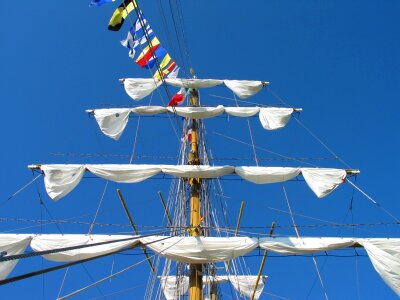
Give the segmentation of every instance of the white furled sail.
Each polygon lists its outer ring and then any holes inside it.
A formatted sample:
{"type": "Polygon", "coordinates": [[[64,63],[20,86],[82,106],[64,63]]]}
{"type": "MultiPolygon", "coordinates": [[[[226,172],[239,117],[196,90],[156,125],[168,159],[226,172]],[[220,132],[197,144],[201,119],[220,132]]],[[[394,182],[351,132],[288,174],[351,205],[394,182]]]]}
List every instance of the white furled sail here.
{"type": "Polygon", "coordinates": [[[282,182],[287,181],[292,179],[300,174],[301,170],[300,168],[280,167],[261,167],[245,166],[240,167],[236,167],[235,171],[237,175],[246,180],[258,184],[262,184],[282,182]]]}
{"type": "Polygon", "coordinates": [[[223,84],[224,80],[208,79],[193,79],[177,78],[169,79],[171,78],[166,78],[165,80],[167,84],[168,84],[175,87],[184,88],[192,88],[196,89],[201,88],[208,88],[223,84]]]}
{"type": "Polygon", "coordinates": [[[162,82],[160,81],[156,81],[152,78],[128,78],[126,79],[122,79],[121,82],[123,83],[126,93],[134,100],[140,100],[150,94],[162,84],[162,82]]]}
{"type": "Polygon", "coordinates": [[[166,300],[174,300],[178,299],[182,296],[187,293],[189,286],[189,278],[186,276],[179,277],[173,276],[160,276],[161,286],[162,289],[166,300]]]}
{"type": "MultiPolygon", "coordinates": [[[[124,248],[136,246],[140,243],[160,255],[172,260],[189,264],[200,263],[210,263],[226,261],[246,254],[258,247],[284,255],[301,254],[309,254],[357,246],[364,247],[375,269],[385,282],[400,297],[400,238],[350,238],[328,237],[265,237],[261,238],[241,237],[214,237],[150,236],[142,237],[127,235],[112,235],[52,234],[41,235],[29,234],[0,234],[0,250],[2,257],[23,254],[29,244],[34,251],[61,250],[50,254],[42,255],[47,259],[54,261],[63,262],[75,261],[99,256],[117,251],[124,248]],[[65,251],[61,251],[64,247],[87,246],[88,247],[65,251]],[[93,245],[101,242],[107,242],[101,245],[93,245]]],[[[0,262],[0,280],[5,279],[19,261],[13,260],[0,262]]],[[[239,287],[243,293],[244,287],[239,287]]],[[[224,281],[223,275],[219,280],[224,281]]],[[[246,279],[250,287],[249,279],[246,279]]],[[[233,283],[229,275],[229,280],[233,283]]]]}
{"type": "Polygon", "coordinates": [[[101,164],[97,165],[85,165],[86,169],[95,175],[104,179],[116,182],[123,183],[137,183],[143,181],[160,173],[162,169],[160,165],[146,165],[120,164],[101,164]]]}
{"type": "MultiPolygon", "coordinates": [[[[256,281],[258,276],[248,276],[244,275],[240,276],[203,276],[202,282],[204,286],[208,284],[221,284],[230,281],[235,290],[239,293],[247,297],[251,298],[254,291],[256,281]]],[[[189,285],[189,277],[185,276],[180,277],[172,276],[159,276],[161,283],[161,287],[163,291],[164,295],[167,300],[177,300],[181,296],[185,295],[188,291],[189,285]]],[[[254,299],[259,299],[265,285],[265,280],[267,276],[262,276],[259,280],[254,299]]],[[[206,297],[209,295],[205,295],[206,297]]]]}
{"type": "Polygon", "coordinates": [[[192,263],[210,263],[230,260],[243,255],[255,249],[258,245],[258,240],[253,238],[245,237],[181,237],[177,236],[168,238],[167,236],[151,236],[141,238],[140,241],[148,248],[162,256],[179,262],[192,263]]]}
{"type": "Polygon", "coordinates": [[[358,239],[357,242],[364,247],[375,269],[389,287],[400,297],[400,239],[371,238],[369,239],[358,239]]]}
{"type": "Polygon", "coordinates": [[[52,165],[45,165],[41,166],[41,170],[42,170],[45,176],[44,181],[46,190],[49,196],[54,200],[59,200],[73,190],[78,184],[81,180],[85,172],[85,165],[70,165],[54,164],[52,165]]]}
{"type": "Polygon", "coordinates": [[[346,171],[338,169],[314,168],[268,167],[248,166],[241,166],[237,167],[231,166],[189,165],[169,165],[125,164],[108,164],[64,165],[34,165],[28,167],[34,169],[39,168],[45,173],[45,185],[48,195],[54,200],[58,200],[72,191],[81,180],[85,171],[86,170],[97,176],[107,180],[122,183],[137,183],[161,173],[182,178],[196,178],[211,179],[231,174],[236,174],[245,180],[258,184],[268,184],[288,181],[301,174],[306,174],[305,180],[310,187],[319,198],[321,198],[329,194],[341,184],[346,177],[346,171]]]}
{"type": "MultiPolygon", "coordinates": [[[[12,255],[16,255],[24,253],[31,240],[34,235],[24,234],[0,234],[0,249],[1,257],[6,256],[12,255]]],[[[11,260],[9,261],[0,262],[0,280],[4,280],[13,269],[18,262],[18,260],[11,260]]]]}
{"type": "Polygon", "coordinates": [[[233,92],[240,98],[247,98],[252,96],[259,92],[262,88],[268,84],[267,82],[260,81],[238,80],[224,80],[224,84],[233,92]]]}
{"type": "Polygon", "coordinates": [[[118,140],[126,127],[130,114],[147,115],[153,115],[165,113],[175,114],[182,117],[193,119],[202,119],[214,117],[221,115],[225,113],[231,116],[240,117],[250,117],[259,114],[259,120],[264,129],[269,130],[275,130],[280,129],[286,126],[294,111],[301,111],[302,109],[271,107],[225,107],[220,105],[216,107],[191,107],[193,106],[182,107],[143,106],[132,108],[89,109],[85,112],[93,113],[101,131],[108,137],[118,140]]]}
{"type": "Polygon", "coordinates": [[[319,237],[304,237],[300,238],[294,237],[268,237],[264,238],[260,238],[259,242],[259,246],[264,249],[281,254],[287,255],[298,254],[310,254],[318,252],[338,249],[350,247],[354,246],[355,242],[353,238],[347,238],[325,237],[317,238],[319,237]]]}
{"type": "MultiPolygon", "coordinates": [[[[231,90],[234,94],[240,98],[247,98],[252,96],[259,92],[264,87],[269,84],[269,82],[263,81],[237,80],[228,80],[206,79],[195,79],[173,78],[165,78],[164,80],[166,84],[176,87],[197,89],[202,88],[208,88],[223,84],[231,90]]],[[[123,84],[128,95],[134,100],[139,100],[150,94],[162,84],[162,81],[156,81],[150,77],[149,79],[143,78],[126,78],[120,80],[123,84]]]]}
{"type": "Polygon", "coordinates": [[[225,108],[221,105],[220,105],[216,107],[168,107],[168,111],[172,113],[176,113],[179,116],[192,119],[202,119],[209,118],[221,115],[225,112],[225,108]]]}
{"type": "Polygon", "coordinates": [[[259,114],[259,118],[262,125],[264,129],[270,130],[274,130],[279,129],[285,127],[295,109],[291,108],[281,108],[267,107],[265,108],[261,108],[259,114]]]}
{"type": "Polygon", "coordinates": [[[123,109],[99,109],[94,112],[94,116],[102,132],[109,137],[118,140],[123,132],[128,122],[129,117],[131,110],[123,109]]]}
{"type": "MultiPolygon", "coordinates": [[[[247,276],[243,275],[239,276],[238,274],[237,276],[231,275],[233,276],[229,276],[229,280],[236,291],[240,294],[245,296],[249,298],[251,298],[254,292],[254,291],[258,276],[247,276]]],[[[265,284],[265,280],[266,276],[262,276],[264,277],[260,277],[256,291],[254,295],[254,299],[259,299],[263,291],[265,284]]]]}
{"type": "Polygon", "coordinates": [[[162,172],[168,175],[174,176],[182,178],[201,178],[205,179],[210,178],[217,178],[226,175],[234,173],[236,167],[230,166],[220,166],[198,165],[162,165],[162,172]]]}
{"type": "Polygon", "coordinates": [[[318,198],[322,198],[328,195],[338,187],[342,183],[343,183],[346,177],[346,171],[341,169],[314,168],[302,168],[302,174],[305,180],[312,191],[316,194],[318,198]]]}
{"type": "Polygon", "coordinates": [[[78,246],[94,244],[133,238],[129,240],[116,242],[88,247],[65,251],[43,255],[48,260],[60,262],[67,262],[87,259],[117,251],[127,247],[132,247],[140,242],[138,239],[132,239],[137,236],[119,235],[94,235],[72,234],[67,234],[63,235],[59,234],[46,234],[44,235],[39,235],[34,237],[31,242],[31,247],[35,252],[78,246]]]}
{"type": "Polygon", "coordinates": [[[260,107],[256,107],[258,106],[254,107],[225,107],[225,111],[228,115],[232,116],[241,117],[250,117],[255,115],[260,112],[260,107]]]}

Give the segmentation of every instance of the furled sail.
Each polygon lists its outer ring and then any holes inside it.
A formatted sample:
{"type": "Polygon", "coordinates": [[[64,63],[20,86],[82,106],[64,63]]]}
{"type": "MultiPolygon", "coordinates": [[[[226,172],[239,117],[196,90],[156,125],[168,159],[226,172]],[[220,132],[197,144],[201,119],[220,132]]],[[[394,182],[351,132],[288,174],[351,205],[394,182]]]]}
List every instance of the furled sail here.
{"type": "MultiPolygon", "coordinates": [[[[13,255],[22,254],[25,250],[29,244],[32,238],[32,235],[26,234],[0,234],[0,250],[1,256],[13,255]]],[[[10,261],[6,261],[0,262],[0,280],[4,280],[13,269],[18,262],[18,260],[12,260],[10,261]]]]}
{"type": "Polygon", "coordinates": [[[287,237],[247,238],[235,248],[236,241],[232,243],[228,242],[228,238],[190,237],[171,237],[171,240],[163,236],[154,236],[140,239],[143,243],[152,242],[148,247],[161,255],[177,261],[192,263],[208,263],[230,259],[223,254],[230,254],[235,252],[235,249],[245,254],[251,251],[248,248],[254,249],[257,245],[261,248],[284,255],[299,254],[310,254],[319,252],[346,248],[356,246],[360,246],[364,247],[375,269],[385,282],[400,297],[400,238],[348,238],[326,237],[305,237],[301,238],[293,237],[287,237]],[[162,240],[162,242],[153,242],[158,240],[162,240]]]}
{"type": "MultiPolygon", "coordinates": [[[[257,280],[257,276],[248,276],[244,275],[240,276],[236,276],[232,275],[230,276],[224,275],[226,276],[203,276],[203,285],[210,284],[221,284],[230,281],[235,290],[240,294],[242,294],[250,298],[254,292],[255,284],[257,280]]],[[[189,282],[189,278],[186,276],[179,277],[173,276],[160,276],[161,287],[165,296],[167,300],[176,300],[188,292],[189,282]]],[[[268,276],[262,276],[259,281],[254,298],[258,300],[265,286],[265,278],[268,276]]]]}
{"type": "MultiPolygon", "coordinates": [[[[43,235],[31,234],[0,234],[0,258],[7,258],[7,256],[19,255],[24,253],[28,245],[36,252],[54,250],[54,253],[44,254],[43,257],[49,260],[60,262],[64,262],[75,261],[100,256],[105,254],[112,253],[127,247],[133,247],[139,243],[138,236],[124,235],[95,235],[73,234],[47,234],[43,235]],[[76,247],[76,249],[61,251],[63,248],[76,247]]],[[[19,261],[18,259],[0,261],[0,280],[5,279],[19,261]]]]}
{"type": "MultiPolygon", "coordinates": [[[[64,262],[96,257],[105,254],[115,252],[124,248],[136,246],[140,243],[162,256],[176,261],[188,263],[210,263],[230,260],[248,253],[258,247],[284,255],[297,254],[307,254],[358,246],[364,247],[375,269],[385,282],[400,297],[400,238],[350,238],[328,237],[267,237],[263,238],[241,237],[218,237],[150,236],[142,237],[126,235],[86,235],[72,234],[68,235],[56,234],[41,235],[29,234],[0,234],[0,248],[1,258],[24,253],[29,244],[34,251],[54,250],[54,253],[43,254],[46,259],[64,262]],[[67,247],[78,247],[67,251],[67,247]]],[[[19,260],[4,260],[0,262],[0,279],[6,278],[19,260]]]]}
{"type": "Polygon", "coordinates": [[[179,237],[179,236],[168,238],[165,236],[150,236],[139,239],[145,246],[162,256],[176,261],[188,263],[210,263],[230,260],[243,255],[255,249],[258,245],[257,239],[246,237],[179,237]]]}
{"type": "Polygon", "coordinates": [[[58,234],[47,234],[43,235],[39,235],[34,237],[30,245],[33,250],[37,252],[81,245],[89,245],[120,240],[125,240],[122,241],[82,248],[43,255],[48,260],[60,262],[66,262],[86,259],[114,252],[127,247],[132,247],[140,242],[138,239],[133,240],[128,238],[133,238],[136,236],[116,235],[94,235],[72,234],[66,234],[62,235],[58,234]]]}
{"type": "MultiPolygon", "coordinates": [[[[263,81],[235,80],[199,79],[165,78],[165,83],[175,87],[186,88],[208,88],[223,84],[231,90],[234,94],[240,98],[247,98],[256,94],[264,87],[269,84],[269,82],[263,81]]],[[[134,100],[139,100],[150,94],[162,84],[162,81],[156,81],[152,78],[128,78],[120,80],[123,84],[128,95],[134,100]]]]}
{"type": "MultiPolygon", "coordinates": [[[[168,165],[124,164],[102,164],[68,165],[57,164],[53,165],[32,165],[28,168],[42,170],[45,176],[44,182],[47,193],[54,200],[59,200],[73,190],[81,180],[85,172],[88,171],[97,176],[107,180],[122,183],[135,183],[140,182],[161,173],[182,178],[197,178],[210,179],[232,174],[236,174],[245,180],[258,184],[267,184],[288,181],[301,174],[307,174],[304,178],[306,182],[309,186],[319,198],[325,197],[345,181],[347,171],[342,169],[310,168],[270,167],[246,166],[237,167],[229,166],[189,165],[168,165]]],[[[354,170],[348,171],[356,174],[360,171],[354,170]]]]}
{"type": "MultiPolygon", "coordinates": [[[[251,298],[254,292],[254,290],[257,280],[258,276],[250,276],[240,275],[242,276],[236,275],[238,276],[229,276],[229,280],[236,291],[241,294],[249,298],[251,298]]],[[[258,282],[257,288],[254,295],[254,299],[259,299],[263,291],[265,284],[265,278],[267,277],[263,276],[265,277],[260,277],[260,279],[258,282]]]]}
{"type": "Polygon", "coordinates": [[[119,139],[127,125],[130,114],[147,115],[152,115],[166,113],[175,114],[182,117],[194,119],[204,119],[218,116],[225,113],[231,116],[240,117],[250,117],[259,114],[259,120],[264,129],[269,130],[276,130],[285,127],[294,111],[301,111],[301,109],[274,107],[225,107],[220,105],[216,107],[173,107],[151,106],[144,106],[133,108],[119,108],[101,109],[87,110],[88,113],[93,113],[101,131],[107,136],[116,140],[119,139]]]}

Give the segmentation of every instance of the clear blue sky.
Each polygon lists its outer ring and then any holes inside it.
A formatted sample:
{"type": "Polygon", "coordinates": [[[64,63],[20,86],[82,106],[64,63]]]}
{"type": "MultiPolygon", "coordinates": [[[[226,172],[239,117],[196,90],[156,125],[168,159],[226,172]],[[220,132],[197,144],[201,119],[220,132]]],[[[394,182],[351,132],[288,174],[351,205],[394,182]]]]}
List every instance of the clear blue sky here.
{"type": "MultiPolygon", "coordinates": [[[[304,108],[300,120],[350,166],[362,170],[356,183],[394,215],[400,216],[398,197],[399,142],[398,123],[400,76],[399,2],[394,0],[378,1],[279,1],[275,0],[243,1],[206,1],[180,0],[183,12],[185,35],[191,62],[198,78],[256,79],[270,81],[272,90],[291,106],[304,108]]],[[[94,120],[85,116],[84,109],[116,105],[137,105],[125,93],[118,81],[120,77],[148,77],[147,73],[133,63],[119,43],[130,27],[126,23],[119,33],[107,31],[108,21],[117,3],[89,9],[87,1],[44,1],[2,2],[0,91],[3,107],[3,140],[1,150],[2,163],[0,203],[33,178],[26,166],[33,163],[128,163],[128,158],[55,156],[50,153],[78,154],[87,153],[130,154],[137,121],[131,118],[128,128],[118,143],[101,134],[94,120]]],[[[69,219],[91,222],[106,182],[96,179],[86,179],[75,191],[57,203],[50,201],[40,180],[0,207],[0,217],[39,219],[69,219]],[[38,192],[45,205],[40,205],[38,192]]],[[[341,257],[317,258],[330,299],[381,299],[396,299],[395,295],[378,276],[362,250],[358,258],[353,257],[354,250],[333,252],[341,257]]],[[[394,221],[359,193],[354,191],[352,212],[348,210],[353,191],[348,183],[326,199],[319,200],[306,188],[304,182],[285,183],[294,212],[338,223],[389,223],[394,221]]],[[[242,226],[269,226],[274,219],[280,226],[291,225],[290,216],[275,209],[287,211],[281,185],[256,186],[249,183],[225,180],[223,187],[229,207],[230,221],[234,225],[241,200],[247,201],[242,226]]],[[[128,223],[115,192],[117,186],[123,190],[137,225],[162,225],[163,212],[156,193],[160,189],[166,196],[170,181],[150,180],[133,186],[110,184],[98,221],[104,223],[128,223]]],[[[264,273],[270,276],[265,292],[291,299],[321,299],[323,295],[311,258],[284,258],[273,255],[267,261],[264,273]]],[[[256,145],[288,156],[329,158],[333,156],[293,119],[285,129],[275,132],[261,130],[257,119],[250,119],[256,145]]],[[[216,157],[252,157],[251,148],[222,137],[218,133],[249,142],[246,120],[220,118],[206,122],[208,143],[216,157]]],[[[141,123],[136,155],[153,155],[174,156],[179,146],[167,118],[144,118],[141,123]]],[[[181,67],[188,64],[187,58],[180,55],[178,44],[166,1],[139,0],[146,17],[164,46],[181,67]],[[167,25],[162,20],[162,9],[167,19],[167,25]]],[[[58,272],[1,287],[0,292],[3,299],[55,299],[65,272],[58,272]]],[[[104,295],[129,288],[125,293],[113,295],[110,299],[142,299],[147,280],[148,266],[144,265],[99,286],[104,295]]],[[[359,227],[354,230],[328,227],[299,228],[302,235],[399,237],[397,226],[381,225],[359,227]]],[[[86,270],[78,265],[69,271],[62,295],[91,283],[88,273],[96,280],[110,274],[113,258],[108,258],[98,262],[86,264],[86,270]]],[[[0,231],[58,233],[57,226],[6,221],[0,223],[0,231]]],[[[210,95],[233,96],[221,87],[201,92],[203,105],[235,105],[231,102],[210,95]]],[[[13,273],[14,275],[54,265],[39,258],[20,261],[13,273]]],[[[114,263],[114,272],[142,259],[141,255],[116,255],[114,263]]],[[[265,105],[281,103],[267,89],[249,100],[265,105]]],[[[60,225],[63,233],[87,233],[88,225],[60,225]]],[[[129,232],[130,227],[95,227],[94,233],[129,232]]],[[[345,168],[340,160],[310,161],[319,166],[345,168]]],[[[261,257],[246,257],[250,270],[256,274],[261,257]]],[[[295,216],[297,224],[327,224],[321,221],[295,216]]],[[[296,162],[262,160],[262,165],[300,165],[296,162]]],[[[102,296],[95,288],[76,298],[85,299],[102,296]]],[[[138,158],[135,163],[174,163],[174,160],[147,160],[138,158]]],[[[248,161],[216,161],[215,164],[255,164],[248,161]]],[[[276,234],[294,235],[293,229],[279,227],[276,234]]],[[[257,151],[259,157],[275,157],[268,153],[257,151]]],[[[151,103],[162,105],[158,94],[151,103]]],[[[278,299],[266,293],[264,299],[278,299]]],[[[148,105],[149,97],[139,104],[148,105]]]]}

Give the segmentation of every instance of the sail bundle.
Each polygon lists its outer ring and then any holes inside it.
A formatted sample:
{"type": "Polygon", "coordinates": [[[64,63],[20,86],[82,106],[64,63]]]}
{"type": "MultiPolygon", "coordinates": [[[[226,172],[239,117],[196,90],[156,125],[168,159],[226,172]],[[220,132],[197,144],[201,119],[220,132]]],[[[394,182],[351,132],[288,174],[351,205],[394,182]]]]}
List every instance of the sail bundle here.
{"type": "MultiPolygon", "coordinates": [[[[159,174],[163,174],[183,178],[193,178],[212,179],[231,174],[235,174],[245,180],[258,184],[268,184],[288,181],[295,178],[296,176],[303,175],[305,181],[318,198],[322,198],[328,195],[346,180],[347,171],[342,169],[316,168],[267,167],[249,166],[229,166],[189,165],[164,165],[132,164],[73,164],[69,165],[55,164],[53,165],[32,165],[28,168],[35,169],[40,169],[44,174],[45,187],[48,194],[53,200],[59,200],[70,192],[78,185],[86,171],[104,179],[121,183],[138,183],[159,174]]],[[[350,173],[357,174],[359,171],[353,169],[350,173]]]]}
{"type": "MultiPolygon", "coordinates": [[[[224,84],[228,88],[237,96],[242,99],[250,97],[258,93],[261,89],[269,84],[269,82],[263,81],[233,80],[224,79],[226,80],[210,79],[194,79],[172,78],[167,78],[163,81],[168,85],[181,88],[193,88],[191,89],[209,88],[224,84]]],[[[160,82],[155,81],[154,79],[140,78],[126,78],[121,80],[124,86],[126,93],[134,100],[140,100],[150,94],[160,86],[160,82]]]]}
{"type": "MultiPolygon", "coordinates": [[[[0,251],[2,255],[0,262],[0,280],[5,279],[17,264],[18,259],[7,260],[7,256],[23,254],[29,245],[36,252],[49,251],[42,254],[45,258],[53,261],[62,262],[78,261],[83,259],[92,258],[120,251],[122,249],[142,245],[165,257],[184,263],[212,263],[226,261],[246,254],[258,247],[283,255],[304,254],[311,254],[323,251],[342,249],[350,247],[364,247],[375,269],[385,282],[400,297],[400,238],[351,238],[329,237],[267,237],[263,238],[247,237],[219,237],[147,236],[143,237],[127,235],[105,235],[55,234],[44,235],[26,234],[0,234],[0,251]]],[[[237,283],[241,290],[245,285],[237,276],[237,283]]],[[[254,282],[248,282],[248,286],[254,286],[254,282]]],[[[229,280],[234,285],[229,275],[229,280]]]]}
{"type": "Polygon", "coordinates": [[[178,107],[148,106],[143,106],[132,108],[119,108],[103,109],[87,110],[88,113],[93,113],[101,131],[107,136],[116,140],[120,138],[126,127],[131,114],[144,115],[155,115],[164,113],[175,114],[182,117],[193,119],[202,119],[216,117],[225,113],[230,116],[239,117],[250,117],[258,114],[260,122],[263,128],[267,130],[276,130],[285,127],[294,111],[302,111],[300,109],[277,107],[226,107],[219,105],[216,107],[178,107]]]}
{"type": "MultiPolygon", "coordinates": [[[[249,298],[252,296],[257,280],[257,276],[235,276],[233,275],[229,276],[225,275],[221,276],[203,276],[202,283],[203,281],[203,286],[209,284],[222,284],[229,281],[237,292],[244,295],[249,298]]],[[[185,276],[180,277],[172,276],[160,276],[161,287],[163,291],[164,295],[167,300],[177,300],[181,296],[187,293],[189,285],[189,277],[185,276]]],[[[259,299],[263,290],[265,285],[265,281],[267,276],[262,276],[259,280],[254,299],[259,299]]]]}
{"type": "MultiPolygon", "coordinates": [[[[49,260],[59,262],[67,262],[81,260],[95,257],[115,252],[127,247],[133,247],[140,243],[138,236],[120,235],[95,235],[73,234],[46,234],[42,235],[28,234],[0,234],[0,251],[2,255],[0,259],[6,258],[9,256],[23,254],[29,245],[33,251],[38,252],[53,250],[57,250],[52,253],[44,254],[43,257],[49,260]],[[62,251],[62,249],[67,249],[72,248],[69,250],[62,251]]],[[[18,259],[0,261],[0,280],[5,279],[18,262],[18,259]]]]}

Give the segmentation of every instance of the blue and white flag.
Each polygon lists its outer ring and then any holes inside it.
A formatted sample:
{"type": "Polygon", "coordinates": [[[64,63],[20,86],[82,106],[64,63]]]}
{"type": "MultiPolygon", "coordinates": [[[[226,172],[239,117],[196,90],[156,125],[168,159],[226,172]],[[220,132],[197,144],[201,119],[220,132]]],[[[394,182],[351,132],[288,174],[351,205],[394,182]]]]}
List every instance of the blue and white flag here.
{"type": "Polygon", "coordinates": [[[114,0],[92,0],[90,4],[89,5],[90,7],[95,6],[100,6],[106,3],[110,3],[116,1],[114,0]]]}
{"type": "Polygon", "coordinates": [[[141,45],[145,45],[147,42],[146,36],[144,31],[142,27],[142,23],[145,26],[147,35],[150,40],[154,37],[154,33],[149,24],[147,24],[147,20],[146,19],[142,19],[142,21],[138,18],[135,23],[135,25],[131,27],[127,35],[126,39],[121,41],[121,45],[126,48],[130,49],[129,53],[129,57],[133,59],[137,50],[141,45]]]}

